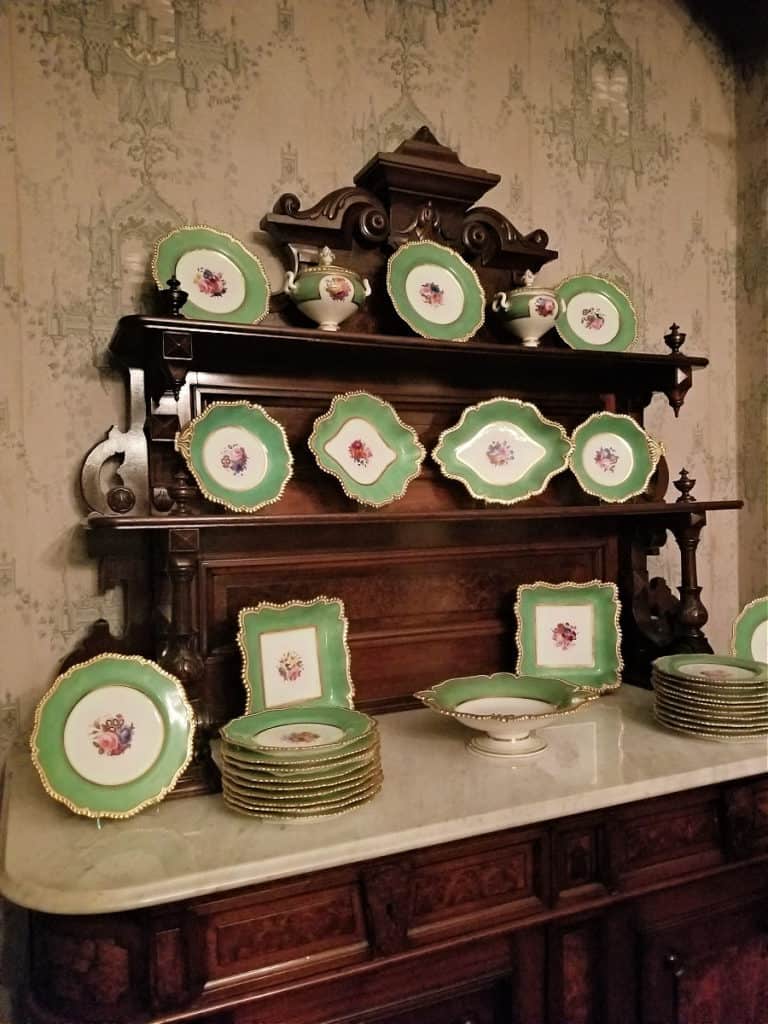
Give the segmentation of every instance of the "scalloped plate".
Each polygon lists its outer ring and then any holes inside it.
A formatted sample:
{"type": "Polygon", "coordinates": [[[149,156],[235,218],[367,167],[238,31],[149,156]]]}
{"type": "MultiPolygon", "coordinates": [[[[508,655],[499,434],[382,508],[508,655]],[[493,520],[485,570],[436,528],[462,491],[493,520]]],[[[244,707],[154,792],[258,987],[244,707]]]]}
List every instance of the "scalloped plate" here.
{"type": "Polygon", "coordinates": [[[758,598],[746,604],[732,625],[731,650],[735,656],[760,662],[768,662],[768,595],[758,598]]]}
{"type": "Polygon", "coordinates": [[[565,582],[560,584],[541,582],[519,586],[515,608],[518,656],[516,674],[553,677],[603,692],[615,689],[620,685],[623,662],[621,654],[619,622],[620,606],[616,584],[593,579],[586,583],[565,582]]]}
{"type": "Polygon", "coordinates": [[[597,412],[574,430],[571,436],[572,448],[568,458],[569,467],[585,492],[608,502],[623,502],[645,491],[663,453],[663,446],[649,436],[630,416],[606,412],[597,412]]]}
{"type": "Polygon", "coordinates": [[[194,713],[178,680],[152,662],[137,656],[103,654],[69,669],[58,677],[38,705],[30,743],[33,761],[48,794],[76,813],[90,817],[128,818],[170,793],[191,758],[195,726],[194,713]]]}
{"type": "Polygon", "coordinates": [[[387,290],[396,312],[417,334],[429,339],[464,342],[473,336],[484,322],[485,293],[474,269],[454,250],[431,241],[405,243],[390,256],[387,269],[387,290]]]}
{"type": "Polygon", "coordinates": [[[570,443],[564,430],[559,424],[545,418],[533,404],[516,399],[495,398],[465,409],[458,423],[442,433],[432,455],[446,477],[461,481],[473,497],[491,502],[510,505],[541,493],[551,478],[566,469],[570,443]]]}
{"type": "Polygon", "coordinates": [[[347,707],[335,705],[288,707],[248,714],[232,720],[220,728],[220,736],[228,743],[257,753],[263,758],[274,758],[281,761],[332,752],[338,752],[373,732],[377,727],[375,721],[367,715],[347,707]]]}
{"type": "Polygon", "coordinates": [[[555,322],[555,326],[562,339],[573,349],[593,349],[605,351],[623,351],[629,348],[635,340],[637,331],[637,318],[629,298],[611,282],[593,275],[581,274],[566,278],[555,290],[564,303],[565,309],[555,322]]]}
{"type": "Polygon", "coordinates": [[[426,453],[414,430],[403,423],[391,405],[379,398],[365,392],[352,392],[334,398],[329,411],[317,418],[308,443],[320,468],[337,478],[347,496],[363,504],[378,507],[403,497],[410,481],[418,475],[426,453]]]}
{"type": "Polygon", "coordinates": [[[257,323],[267,314],[271,288],[260,260],[233,236],[203,225],[179,227],[156,243],[152,264],[153,277],[159,289],[164,289],[169,278],[175,276],[189,296],[183,308],[185,316],[190,318],[235,323],[257,323]]]}
{"type": "Polygon", "coordinates": [[[283,428],[262,407],[246,402],[214,402],[175,436],[174,447],[183,457],[195,479],[202,494],[209,500],[238,512],[252,512],[279,500],[292,474],[293,460],[283,428]]]}
{"type": "Polygon", "coordinates": [[[352,709],[354,689],[350,673],[347,640],[347,621],[342,600],[321,596],[309,602],[296,601],[283,604],[264,602],[255,607],[240,609],[237,641],[242,654],[247,714],[294,706],[334,705],[343,708],[352,709]]]}

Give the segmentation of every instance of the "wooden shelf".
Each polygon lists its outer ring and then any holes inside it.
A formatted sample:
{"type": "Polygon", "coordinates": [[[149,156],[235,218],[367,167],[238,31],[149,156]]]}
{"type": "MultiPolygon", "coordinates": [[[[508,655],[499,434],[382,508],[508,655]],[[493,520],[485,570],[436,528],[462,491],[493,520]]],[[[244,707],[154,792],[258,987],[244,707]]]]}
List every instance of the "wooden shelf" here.
{"type": "Polygon", "coordinates": [[[409,512],[352,509],[346,513],[282,515],[271,513],[178,516],[122,517],[91,514],[86,524],[93,529],[167,529],[284,526],[293,527],[319,525],[412,522],[450,522],[494,520],[519,520],[647,517],[674,517],[695,512],[737,510],[743,507],[741,499],[716,501],[670,502],[630,502],[619,504],[564,506],[519,505],[507,508],[484,507],[456,510],[409,512]]]}

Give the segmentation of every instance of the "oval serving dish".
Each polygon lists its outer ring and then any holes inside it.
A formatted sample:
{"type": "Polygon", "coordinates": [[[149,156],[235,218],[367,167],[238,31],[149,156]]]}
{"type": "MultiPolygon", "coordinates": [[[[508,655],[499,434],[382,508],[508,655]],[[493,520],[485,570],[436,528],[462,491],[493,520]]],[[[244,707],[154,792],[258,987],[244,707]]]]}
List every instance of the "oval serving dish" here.
{"type": "Polygon", "coordinates": [[[535,727],[550,724],[559,717],[572,713],[598,697],[596,693],[558,679],[529,676],[516,676],[510,673],[500,672],[493,675],[479,675],[449,679],[428,690],[418,692],[413,695],[433,711],[455,719],[485,735],[470,738],[467,745],[474,752],[495,757],[513,757],[537,753],[547,746],[546,742],[536,735],[535,727]]]}

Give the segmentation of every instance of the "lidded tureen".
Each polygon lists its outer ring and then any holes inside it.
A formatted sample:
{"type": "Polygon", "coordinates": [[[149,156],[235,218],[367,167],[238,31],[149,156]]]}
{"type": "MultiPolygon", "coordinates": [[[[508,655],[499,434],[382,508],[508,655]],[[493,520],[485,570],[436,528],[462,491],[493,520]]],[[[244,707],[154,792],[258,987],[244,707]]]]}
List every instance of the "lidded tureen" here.
{"type": "Polygon", "coordinates": [[[565,310],[565,304],[555,291],[533,286],[534,274],[528,269],[523,276],[524,286],[509,291],[496,293],[492,301],[492,308],[508,331],[521,339],[524,347],[538,347],[541,337],[554,325],[557,318],[565,310]]]}
{"type": "Polygon", "coordinates": [[[327,245],[320,250],[317,264],[306,267],[297,274],[290,270],[285,275],[284,290],[303,313],[316,322],[321,330],[338,331],[339,325],[359,309],[371,293],[370,283],[353,271],[333,264],[334,254],[327,245]]]}

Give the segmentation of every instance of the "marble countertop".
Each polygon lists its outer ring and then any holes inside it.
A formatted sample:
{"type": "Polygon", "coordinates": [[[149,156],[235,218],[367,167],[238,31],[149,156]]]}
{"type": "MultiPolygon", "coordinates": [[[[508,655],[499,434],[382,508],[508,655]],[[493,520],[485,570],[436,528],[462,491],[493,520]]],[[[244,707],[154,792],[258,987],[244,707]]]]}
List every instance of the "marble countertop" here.
{"type": "Polygon", "coordinates": [[[169,902],[573,814],[768,771],[768,741],[719,744],[662,730],[651,718],[651,694],[626,685],[543,732],[550,746],[539,755],[515,764],[480,758],[464,749],[468,731],[458,723],[423,709],[380,717],[384,788],[372,802],[344,816],[317,822],[294,824],[255,821],[228,809],[218,795],[169,800],[126,821],[97,822],[74,815],[44,794],[26,748],[15,748],[7,763],[0,831],[0,892],[12,902],[40,911],[64,914],[112,912],[169,902]]]}

